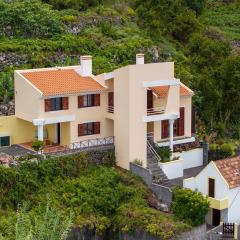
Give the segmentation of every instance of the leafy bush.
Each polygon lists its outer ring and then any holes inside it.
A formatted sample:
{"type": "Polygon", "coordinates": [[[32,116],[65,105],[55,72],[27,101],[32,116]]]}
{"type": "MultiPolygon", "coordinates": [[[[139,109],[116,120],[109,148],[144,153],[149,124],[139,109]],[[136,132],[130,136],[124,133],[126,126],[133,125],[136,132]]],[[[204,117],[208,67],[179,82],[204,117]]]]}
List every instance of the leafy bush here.
{"type": "MultiPolygon", "coordinates": [[[[74,226],[95,230],[99,233],[103,233],[108,229],[131,231],[137,228],[142,229],[152,234],[168,239],[180,232],[190,229],[190,226],[181,221],[176,221],[173,215],[168,215],[157,210],[148,207],[148,197],[151,193],[140,179],[127,171],[118,168],[101,166],[95,167],[88,163],[90,155],[86,153],[82,153],[71,156],[29,163],[29,161],[14,168],[7,168],[0,167],[0,209],[2,213],[0,217],[0,231],[7,240],[14,239],[14,231],[9,231],[10,227],[16,223],[16,211],[20,202],[29,201],[27,214],[23,214],[31,221],[34,232],[44,233],[48,234],[54,230],[52,214],[43,222],[41,217],[45,214],[48,201],[50,199],[53,209],[59,209],[59,212],[64,219],[69,218],[69,214],[72,213],[72,221],[74,226]],[[36,218],[38,222],[37,227],[34,223],[36,218]],[[46,226],[50,226],[48,230],[46,226]]],[[[55,217],[56,222],[59,222],[59,217],[55,217]]],[[[49,239],[46,234],[43,239],[49,239]]]]}
{"type": "Polygon", "coordinates": [[[232,156],[234,153],[234,152],[231,145],[227,143],[225,143],[221,145],[220,148],[221,153],[224,159],[225,158],[232,156]]]}
{"type": "Polygon", "coordinates": [[[136,165],[142,166],[143,164],[141,160],[139,159],[134,159],[133,163],[134,162],[136,165]]]}
{"type": "Polygon", "coordinates": [[[44,148],[45,145],[43,141],[37,140],[33,142],[32,146],[35,151],[38,151],[44,148]]]}
{"type": "Polygon", "coordinates": [[[50,9],[49,5],[43,4],[37,0],[24,0],[22,1],[15,1],[13,5],[13,3],[4,3],[2,0],[0,3],[0,35],[7,36],[12,36],[37,37],[48,37],[65,32],[65,27],[56,12],[50,9]]]}
{"type": "Polygon", "coordinates": [[[172,208],[175,215],[180,219],[185,221],[190,224],[190,225],[195,226],[202,224],[205,222],[205,217],[209,209],[209,204],[206,198],[199,192],[193,191],[189,189],[176,188],[173,192],[174,197],[173,198],[172,208]]]}
{"type": "Polygon", "coordinates": [[[168,148],[170,147],[158,147],[157,145],[156,149],[156,153],[157,152],[161,159],[161,162],[166,162],[170,161],[171,153],[170,149],[168,148]]]}

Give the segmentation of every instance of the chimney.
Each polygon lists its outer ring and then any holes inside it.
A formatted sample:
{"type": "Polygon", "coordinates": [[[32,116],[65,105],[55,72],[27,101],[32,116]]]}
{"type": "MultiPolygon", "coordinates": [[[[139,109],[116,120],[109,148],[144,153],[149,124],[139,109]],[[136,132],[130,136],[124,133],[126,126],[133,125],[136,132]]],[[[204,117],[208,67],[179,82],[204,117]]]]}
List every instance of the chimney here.
{"type": "Polygon", "coordinates": [[[90,55],[86,56],[82,56],[80,57],[81,67],[81,74],[83,77],[87,77],[92,75],[92,56],[88,56],[90,55]]]}
{"type": "Polygon", "coordinates": [[[144,64],[144,54],[136,54],[136,63],[137,65],[142,64],[144,64]]]}

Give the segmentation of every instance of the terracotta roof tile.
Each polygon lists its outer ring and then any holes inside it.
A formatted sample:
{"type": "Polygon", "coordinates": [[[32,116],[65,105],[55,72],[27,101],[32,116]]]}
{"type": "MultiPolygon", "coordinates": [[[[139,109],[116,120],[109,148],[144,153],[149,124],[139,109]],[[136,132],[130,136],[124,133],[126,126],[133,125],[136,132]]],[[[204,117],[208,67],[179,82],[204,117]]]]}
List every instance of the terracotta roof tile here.
{"type": "Polygon", "coordinates": [[[237,157],[214,161],[215,164],[219,170],[222,175],[225,179],[229,185],[230,188],[235,188],[240,186],[240,156],[237,156],[237,157]]]}
{"type": "MultiPolygon", "coordinates": [[[[169,87],[170,86],[160,86],[158,87],[154,87],[150,88],[152,91],[160,97],[166,97],[168,95],[169,87]]],[[[192,94],[193,93],[188,90],[188,89],[181,85],[180,88],[180,96],[191,96],[192,94]]]]}
{"type": "Polygon", "coordinates": [[[38,89],[42,92],[44,96],[49,96],[69,94],[73,94],[83,92],[99,91],[105,88],[101,85],[91,77],[83,77],[77,73],[74,69],[58,69],[54,70],[47,70],[31,72],[25,72],[21,74],[29,81],[38,89]]]}

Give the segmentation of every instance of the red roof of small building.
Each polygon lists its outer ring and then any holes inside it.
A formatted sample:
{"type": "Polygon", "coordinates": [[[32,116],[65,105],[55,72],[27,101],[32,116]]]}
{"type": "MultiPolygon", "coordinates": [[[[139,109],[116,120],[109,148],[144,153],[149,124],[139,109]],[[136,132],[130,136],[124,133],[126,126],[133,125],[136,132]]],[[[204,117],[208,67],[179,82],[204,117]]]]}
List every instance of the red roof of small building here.
{"type": "Polygon", "coordinates": [[[221,174],[227,182],[229,186],[230,189],[238,187],[240,187],[240,156],[236,156],[238,157],[229,158],[227,159],[214,161],[214,162],[221,174]]]}
{"type": "Polygon", "coordinates": [[[73,69],[57,69],[55,70],[50,70],[34,71],[21,73],[25,78],[46,96],[62,95],[69,94],[75,94],[83,92],[88,92],[99,91],[105,88],[91,77],[83,77],[79,74],[73,69]]]}

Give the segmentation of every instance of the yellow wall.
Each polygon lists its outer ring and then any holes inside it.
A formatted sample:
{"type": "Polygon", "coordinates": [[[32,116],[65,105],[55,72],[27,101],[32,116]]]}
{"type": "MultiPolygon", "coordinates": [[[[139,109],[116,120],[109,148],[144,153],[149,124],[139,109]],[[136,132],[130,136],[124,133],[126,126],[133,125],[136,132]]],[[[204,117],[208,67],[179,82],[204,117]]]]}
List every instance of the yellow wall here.
{"type": "Polygon", "coordinates": [[[54,124],[48,124],[50,125],[45,125],[45,129],[46,129],[48,134],[47,139],[51,141],[52,142],[56,142],[56,125],[54,124]]]}
{"type": "Polygon", "coordinates": [[[35,137],[35,128],[31,122],[29,122],[20,119],[15,116],[3,116],[1,117],[0,118],[0,136],[10,136],[11,142],[11,144],[17,144],[27,142],[34,141],[35,137]]]}
{"type": "Polygon", "coordinates": [[[69,146],[71,142],[70,126],[70,125],[69,121],[68,123],[61,123],[61,145],[65,146],[69,146]]]}

